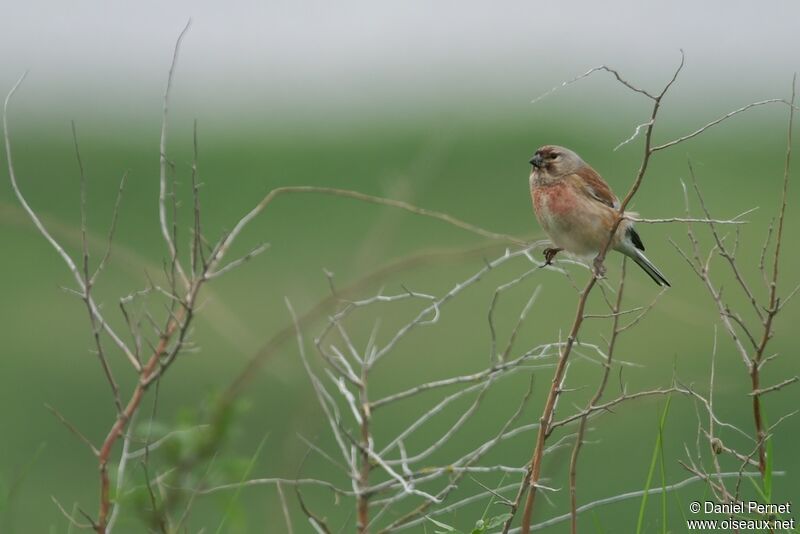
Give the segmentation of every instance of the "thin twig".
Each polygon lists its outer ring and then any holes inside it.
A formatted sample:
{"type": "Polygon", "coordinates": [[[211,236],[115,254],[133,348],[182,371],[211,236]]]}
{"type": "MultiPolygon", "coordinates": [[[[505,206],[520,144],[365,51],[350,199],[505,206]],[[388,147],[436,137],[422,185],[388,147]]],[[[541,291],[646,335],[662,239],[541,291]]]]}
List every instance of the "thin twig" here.
{"type": "MultiPolygon", "coordinates": [[[[40,233],[55,250],[65,263],[75,279],[82,294],[86,295],[86,288],[79,270],[74,261],[61,245],[52,236],[43,224],[38,216],[29,204],[19,188],[12,157],[10,130],[8,124],[8,105],[11,99],[27,75],[27,71],[18,80],[6,96],[3,108],[3,126],[6,156],[9,176],[14,193],[23,208],[40,233]]],[[[87,296],[90,311],[102,328],[122,351],[136,370],[140,371],[140,366],[134,354],[104,319],[98,307],[91,296],[87,296]]]]}
{"type": "Polygon", "coordinates": [[[793,109],[793,105],[783,99],[769,99],[748,104],[730,112],[710,122],[690,133],[665,143],[653,147],[651,152],[656,152],[673,146],[697,136],[701,134],[710,128],[717,125],[726,120],[749,109],[773,103],[781,103],[789,105],[790,109],[793,109]]]}
{"type": "Polygon", "coordinates": [[[280,482],[278,482],[276,487],[285,521],[287,530],[286,529],[287,534],[294,534],[294,530],[292,524],[291,517],[288,508],[285,496],[280,482]]]}
{"type": "Polygon", "coordinates": [[[45,404],[45,407],[72,433],[82,441],[86,445],[87,445],[95,456],[99,456],[99,451],[89,439],[70,422],[57,410],[49,404],[45,404]]]}
{"type": "MultiPolygon", "coordinates": [[[[602,506],[627,500],[640,498],[645,495],[657,495],[666,492],[671,492],[683,488],[696,482],[703,481],[705,477],[697,475],[667,486],[656,486],[645,490],[633,491],[594,501],[578,507],[577,512],[579,514],[602,506]]],[[[542,530],[553,525],[557,524],[570,520],[571,514],[564,514],[536,524],[532,526],[531,530],[542,530]]],[[[735,472],[720,473],[723,478],[735,478],[740,474],[735,472]]],[[[748,473],[743,474],[747,477],[757,477],[759,473],[748,473]]],[[[782,476],[786,474],[783,472],[776,472],[775,475],[782,476]]],[[[512,529],[511,533],[519,532],[519,529],[512,529]]]]}
{"type": "MultiPolygon", "coordinates": [[[[607,349],[607,356],[600,382],[593,396],[587,404],[586,410],[589,410],[599,402],[605,390],[611,370],[611,365],[617,339],[620,332],[619,327],[619,321],[625,285],[626,270],[627,262],[623,258],[619,284],[617,290],[617,300],[610,306],[612,317],[611,334],[607,349]]],[[[572,516],[571,525],[572,534],[577,534],[577,468],[578,460],[583,443],[588,418],[590,413],[588,411],[581,417],[570,460],[569,477],[569,485],[572,516]]]]}
{"type": "Polygon", "coordinates": [[[779,390],[788,385],[792,384],[796,382],[800,379],[796,374],[795,376],[778,383],[772,386],[751,391],[749,394],[751,396],[760,396],[770,392],[779,390]]]}
{"type": "Polygon", "coordinates": [[[167,179],[168,160],[167,155],[167,140],[168,118],[169,100],[181,42],[192,24],[190,18],[179,35],[173,50],[173,55],[168,74],[167,81],[163,97],[162,121],[160,141],[160,167],[159,190],[159,219],[162,236],[167,246],[171,261],[186,287],[189,287],[189,280],[177,256],[177,250],[170,231],[166,213],[167,179]]]}

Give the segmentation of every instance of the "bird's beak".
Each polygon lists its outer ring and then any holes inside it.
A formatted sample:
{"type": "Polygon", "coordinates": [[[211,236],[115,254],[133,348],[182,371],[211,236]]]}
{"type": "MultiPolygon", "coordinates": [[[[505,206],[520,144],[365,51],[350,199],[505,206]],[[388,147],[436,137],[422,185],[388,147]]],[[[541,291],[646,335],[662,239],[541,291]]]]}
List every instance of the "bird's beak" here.
{"type": "Polygon", "coordinates": [[[538,153],[536,153],[530,160],[530,162],[534,167],[539,168],[542,166],[543,160],[542,156],[538,153]]]}

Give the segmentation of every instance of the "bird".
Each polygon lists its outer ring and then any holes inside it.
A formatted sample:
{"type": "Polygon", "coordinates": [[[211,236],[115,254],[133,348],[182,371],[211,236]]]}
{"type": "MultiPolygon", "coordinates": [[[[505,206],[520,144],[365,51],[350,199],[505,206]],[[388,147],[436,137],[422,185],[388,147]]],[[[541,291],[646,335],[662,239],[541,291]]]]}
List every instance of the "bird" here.
{"type": "MultiPolygon", "coordinates": [[[[539,148],[530,160],[532,166],[529,181],[531,195],[535,216],[554,246],[544,250],[545,265],[549,265],[559,252],[564,251],[580,258],[594,257],[595,274],[599,277],[604,276],[604,269],[598,255],[608,241],[620,207],[620,202],[605,180],[574,151],[555,145],[546,145],[539,148]]],[[[615,250],[630,258],[640,267],[660,286],[672,287],[659,269],[644,255],[645,247],[631,220],[623,219],[618,226],[610,243],[609,250],[615,250]]],[[[635,213],[625,212],[625,216],[636,217],[635,213]]]]}

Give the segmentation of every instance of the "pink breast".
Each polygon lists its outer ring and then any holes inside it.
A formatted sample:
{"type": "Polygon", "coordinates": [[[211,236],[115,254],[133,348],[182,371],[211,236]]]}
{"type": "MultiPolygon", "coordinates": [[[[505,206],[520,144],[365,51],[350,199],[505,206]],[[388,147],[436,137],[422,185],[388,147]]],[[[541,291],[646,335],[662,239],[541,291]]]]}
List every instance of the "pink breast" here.
{"type": "Polygon", "coordinates": [[[564,184],[556,184],[548,186],[535,188],[533,192],[533,200],[535,209],[539,212],[547,213],[550,215],[563,215],[570,212],[574,203],[568,187],[564,184]]]}

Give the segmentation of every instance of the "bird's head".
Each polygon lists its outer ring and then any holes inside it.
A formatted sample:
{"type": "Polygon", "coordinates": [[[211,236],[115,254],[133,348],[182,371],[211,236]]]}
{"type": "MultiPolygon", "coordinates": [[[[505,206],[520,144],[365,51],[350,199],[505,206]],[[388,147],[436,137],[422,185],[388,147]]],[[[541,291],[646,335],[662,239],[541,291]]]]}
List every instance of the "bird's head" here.
{"type": "Polygon", "coordinates": [[[554,145],[546,145],[539,148],[530,160],[532,167],[533,165],[532,174],[544,180],[557,178],[564,175],[570,174],[575,172],[585,165],[582,159],[574,152],[566,148],[554,145]]]}

